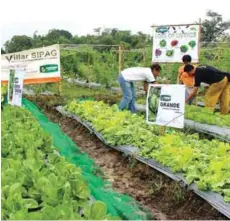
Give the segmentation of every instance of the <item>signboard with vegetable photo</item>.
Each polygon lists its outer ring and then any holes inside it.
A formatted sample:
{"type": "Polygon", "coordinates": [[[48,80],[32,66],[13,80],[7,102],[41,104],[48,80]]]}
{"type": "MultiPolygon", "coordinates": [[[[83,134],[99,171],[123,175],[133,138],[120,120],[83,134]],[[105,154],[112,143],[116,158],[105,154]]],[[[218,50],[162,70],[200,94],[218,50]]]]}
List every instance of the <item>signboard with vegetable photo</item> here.
{"type": "Polygon", "coordinates": [[[161,126],[165,126],[179,128],[183,128],[184,126],[184,120],[185,98],[185,86],[183,85],[164,85],[150,84],[149,86],[147,98],[146,117],[146,122],[149,124],[153,124],[161,126]]]}
{"type": "Polygon", "coordinates": [[[153,43],[152,62],[160,62],[165,63],[170,62],[172,63],[179,62],[181,63],[183,55],[188,54],[193,58],[194,63],[199,63],[199,42],[200,28],[199,24],[191,25],[177,25],[157,26],[153,27],[153,43]]]}

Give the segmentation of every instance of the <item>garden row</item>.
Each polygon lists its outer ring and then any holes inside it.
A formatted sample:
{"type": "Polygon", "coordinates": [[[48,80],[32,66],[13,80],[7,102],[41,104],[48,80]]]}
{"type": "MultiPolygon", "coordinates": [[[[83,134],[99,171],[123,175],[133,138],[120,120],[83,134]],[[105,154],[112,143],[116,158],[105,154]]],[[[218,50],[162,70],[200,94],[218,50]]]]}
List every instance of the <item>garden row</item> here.
{"type": "Polygon", "coordinates": [[[111,107],[103,102],[87,101],[81,102],[71,101],[66,107],[67,110],[84,120],[90,123],[97,132],[102,134],[107,143],[114,146],[125,145],[133,146],[139,148],[141,156],[147,159],[153,159],[165,166],[169,167],[174,173],[182,173],[186,178],[187,184],[195,183],[200,190],[208,191],[209,190],[219,193],[224,197],[225,202],[230,202],[230,179],[229,181],[230,173],[230,147],[229,143],[224,143],[217,140],[200,140],[198,134],[194,134],[190,135],[182,133],[178,130],[167,130],[165,135],[161,136],[157,135],[160,129],[156,126],[145,125],[146,123],[143,116],[134,115],[127,111],[119,111],[117,105],[111,107]]]}
{"type": "MultiPolygon", "coordinates": [[[[208,109],[197,106],[191,106],[187,105],[185,109],[185,128],[191,129],[200,133],[209,135],[218,139],[229,142],[230,140],[230,115],[222,115],[217,112],[213,113],[208,109]]],[[[117,104],[120,102],[121,96],[107,89],[100,87],[96,89],[92,88],[85,88],[85,85],[79,86],[74,85],[76,84],[69,83],[66,81],[62,81],[63,91],[63,96],[58,98],[52,96],[53,102],[49,101],[55,105],[55,103],[58,105],[65,104],[69,100],[80,98],[93,98],[98,101],[102,100],[106,103],[111,104],[117,104]]],[[[56,87],[53,85],[47,85],[45,88],[41,87],[38,88],[32,87],[33,90],[36,90],[40,88],[40,93],[42,90],[49,90],[56,93],[56,87]]],[[[146,109],[145,105],[141,104],[136,104],[136,108],[138,112],[145,113],[146,109]]],[[[146,99],[141,97],[137,99],[137,103],[145,103],[146,99]]],[[[51,92],[46,91],[47,95],[51,92]]]]}
{"type": "Polygon", "coordinates": [[[103,219],[119,219],[119,217],[113,217],[107,213],[107,205],[100,201],[95,201],[91,196],[91,192],[88,184],[83,177],[81,169],[73,164],[69,163],[55,151],[51,136],[46,133],[30,112],[23,108],[19,108],[10,106],[6,106],[2,112],[2,185],[2,208],[1,212],[3,220],[42,220],[56,220],[60,219],[65,220],[75,220],[88,219],[92,220],[103,219]]]}
{"type": "MultiPolygon", "coordinates": [[[[192,105],[186,105],[185,112],[185,118],[197,122],[210,125],[214,125],[222,127],[230,127],[230,115],[222,115],[218,112],[213,113],[211,110],[203,107],[192,105]]],[[[83,89],[83,87],[95,88],[95,90],[100,90],[101,86],[102,85],[82,82],[78,80],[74,80],[74,84],[77,84],[83,90],[93,90],[91,89],[83,89]]],[[[146,109],[144,104],[146,103],[146,99],[142,97],[137,98],[138,105],[137,103],[137,110],[140,110],[145,112],[146,109]],[[138,104],[141,103],[140,105],[138,104]]],[[[72,86],[73,81],[71,79],[67,79],[67,83],[62,82],[64,83],[62,84],[66,84],[70,83],[68,89],[75,86],[72,86]]],[[[116,93],[121,89],[118,88],[111,88],[112,91],[116,93]]],[[[106,91],[101,91],[101,93],[106,93],[106,91]]],[[[139,91],[139,94],[141,94],[141,91],[139,91]]],[[[91,96],[93,96],[93,93],[91,93],[91,96]]],[[[116,99],[116,102],[118,102],[118,99],[116,99]]],[[[76,86],[74,89],[76,90],[76,86]]],[[[115,95],[113,95],[114,99],[115,95]]],[[[100,93],[100,91],[97,92],[100,93]]]]}

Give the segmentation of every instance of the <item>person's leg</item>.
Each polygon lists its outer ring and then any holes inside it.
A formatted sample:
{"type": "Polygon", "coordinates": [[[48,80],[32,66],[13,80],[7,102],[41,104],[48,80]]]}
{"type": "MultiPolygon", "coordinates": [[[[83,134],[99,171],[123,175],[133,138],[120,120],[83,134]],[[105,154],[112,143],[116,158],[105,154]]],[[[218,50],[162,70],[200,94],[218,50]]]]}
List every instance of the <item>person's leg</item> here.
{"type": "Polygon", "coordinates": [[[215,83],[214,83],[210,85],[208,90],[205,95],[205,107],[207,107],[214,111],[215,108],[218,100],[219,99],[222,92],[226,84],[226,82],[224,78],[222,81],[215,83]]]}
{"type": "Polygon", "coordinates": [[[129,106],[129,105],[132,99],[132,95],[131,86],[130,82],[126,82],[122,75],[119,75],[118,81],[119,81],[120,86],[122,90],[122,95],[123,93],[122,99],[119,105],[119,109],[122,110],[123,110],[130,107],[129,106]]]}
{"type": "Polygon", "coordinates": [[[227,79],[226,77],[226,84],[220,96],[220,110],[221,114],[228,114],[229,112],[229,92],[230,84],[227,79]]]}
{"type": "Polygon", "coordinates": [[[132,99],[129,106],[129,110],[133,113],[137,112],[136,111],[135,104],[136,93],[135,92],[135,84],[133,83],[131,83],[132,98],[132,99]]]}

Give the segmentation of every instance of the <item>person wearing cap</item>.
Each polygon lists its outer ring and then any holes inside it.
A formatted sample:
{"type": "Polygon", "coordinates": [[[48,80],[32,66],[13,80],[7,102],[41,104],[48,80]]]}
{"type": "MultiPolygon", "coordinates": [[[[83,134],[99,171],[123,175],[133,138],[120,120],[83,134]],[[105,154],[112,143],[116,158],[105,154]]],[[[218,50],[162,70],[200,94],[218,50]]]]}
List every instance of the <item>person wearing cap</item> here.
{"type": "MultiPolygon", "coordinates": [[[[187,74],[184,70],[185,65],[190,64],[191,64],[192,58],[190,55],[184,55],[182,58],[183,64],[185,64],[181,66],[178,71],[177,83],[180,84],[184,84],[185,86],[185,99],[187,99],[187,98],[192,91],[193,90],[194,82],[194,76],[191,76],[187,74]]],[[[189,105],[191,105],[195,97],[192,97],[188,102],[189,105]]]]}
{"type": "Polygon", "coordinates": [[[122,90],[122,99],[119,105],[119,109],[122,110],[127,109],[134,113],[136,112],[135,105],[135,99],[136,95],[135,90],[135,82],[144,82],[144,89],[147,93],[149,83],[155,83],[156,79],[159,75],[161,70],[161,66],[158,64],[152,64],[149,68],[141,67],[135,67],[129,68],[122,70],[120,74],[119,73],[118,81],[122,90]]]}
{"type": "Polygon", "coordinates": [[[213,110],[215,109],[218,99],[220,102],[220,110],[221,114],[228,114],[229,110],[229,101],[230,73],[223,72],[211,66],[206,65],[202,65],[195,67],[191,64],[187,64],[184,68],[184,72],[191,76],[194,76],[195,82],[193,91],[190,93],[186,100],[186,102],[187,102],[196,95],[200,86],[202,82],[210,85],[205,95],[205,106],[213,110]]]}

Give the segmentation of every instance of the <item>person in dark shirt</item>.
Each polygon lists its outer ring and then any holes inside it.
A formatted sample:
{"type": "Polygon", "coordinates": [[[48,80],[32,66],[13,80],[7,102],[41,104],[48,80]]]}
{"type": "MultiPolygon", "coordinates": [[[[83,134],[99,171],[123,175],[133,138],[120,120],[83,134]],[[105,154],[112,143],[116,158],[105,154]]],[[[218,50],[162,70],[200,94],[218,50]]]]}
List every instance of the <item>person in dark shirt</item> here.
{"type": "Polygon", "coordinates": [[[230,73],[223,72],[213,67],[205,65],[201,65],[197,67],[195,67],[191,64],[187,64],[184,68],[184,72],[185,72],[191,76],[194,76],[195,81],[193,90],[187,98],[186,103],[193,97],[197,94],[198,88],[200,87],[201,83],[205,83],[210,85],[208,90],[206,94],[205,95],[205,106],[210,108],[214,110],[215,107],[218,100],[220,101],[220,110],[222,114],[228,114],[229,110],[229,101],[230,73]]]}

